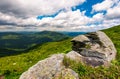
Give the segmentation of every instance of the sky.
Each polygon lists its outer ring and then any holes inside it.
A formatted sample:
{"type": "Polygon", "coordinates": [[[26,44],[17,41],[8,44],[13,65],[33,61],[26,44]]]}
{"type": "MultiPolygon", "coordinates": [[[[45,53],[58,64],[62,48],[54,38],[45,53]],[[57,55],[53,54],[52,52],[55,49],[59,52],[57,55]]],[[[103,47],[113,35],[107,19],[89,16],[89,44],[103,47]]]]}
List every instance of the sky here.
{"type": "Polygon", "coordinates": [[[120,25],[120,0],[0,0],[0,31],[41,31],[45,30],[54,31],[73,31],[80,32],[95,31],[112,27],[118,25],[120,25]]]}

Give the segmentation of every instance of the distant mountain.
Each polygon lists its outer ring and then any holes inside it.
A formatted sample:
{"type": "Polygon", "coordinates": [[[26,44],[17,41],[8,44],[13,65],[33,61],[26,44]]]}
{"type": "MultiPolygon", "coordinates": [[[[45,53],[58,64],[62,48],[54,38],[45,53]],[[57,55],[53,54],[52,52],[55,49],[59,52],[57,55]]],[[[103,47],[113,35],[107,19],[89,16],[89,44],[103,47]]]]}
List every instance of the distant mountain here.
{"type": "Polygon", "coordinates": [[[39,45],[47,42],[58,41],[68,38],[69,38],[68,36],[60,33],[49,31],[43,31],[41,32],[0,32],[0,56],[7,55],[12,55],[12,53],[14,53],[26,50],[39,44],[39,45]]]}
{"type": "Polygon", "coordinates": [[[83,34],[88,33],[86,32],[59,32],[69,36],[73,37],[83,34]]]}

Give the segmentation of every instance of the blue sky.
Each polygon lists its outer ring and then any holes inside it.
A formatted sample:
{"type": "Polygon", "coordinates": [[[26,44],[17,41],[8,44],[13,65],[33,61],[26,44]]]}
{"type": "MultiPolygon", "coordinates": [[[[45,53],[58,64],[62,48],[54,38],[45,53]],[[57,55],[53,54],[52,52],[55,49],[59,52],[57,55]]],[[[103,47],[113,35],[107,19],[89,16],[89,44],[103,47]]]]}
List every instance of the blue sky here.
{"type": "MultiPolygon", "coordinates": [[[[79,9],[81,11],[86,11],[85,15],[89,17],[92,17],[93,15],[98,13],[99,12],[91,13],[92,9],[92,6],[98,3],[100,3],[104,0],[87,0],[82,4],[77,5],[73,7],[72,6],[72,11],[74,11],[79,9]]],[[[41,15],[36,18],[39,19],[40,19],[48,17],[54,17],[58,15],[62,10],[59,10],[59,11],[51,15],[41,15]]]]}
{"type": "Polygon", "coordinates": [[[82,11],[86,11],[85,15],[89,17],[91,17],[95,14],[97,13],[92,13],[94,14],[91,13],[92,9],[92,6],[98,3],[100,3],[104,0],[86,0],[86,2],[85,2],[81,5],[76,6],[75,9],[72,10],[80,9],[82,11]]]}
{"type": "Polygon", "coordinates": [[[120,0],[35,0],[37,1],[31,0],[10,0],[12,1],[6,0],[1,0],[0,5],[0,31],[41,31],[45,30],[56,31],[95,31],[112,27],[113,26],[120,25],[120,0]]]}

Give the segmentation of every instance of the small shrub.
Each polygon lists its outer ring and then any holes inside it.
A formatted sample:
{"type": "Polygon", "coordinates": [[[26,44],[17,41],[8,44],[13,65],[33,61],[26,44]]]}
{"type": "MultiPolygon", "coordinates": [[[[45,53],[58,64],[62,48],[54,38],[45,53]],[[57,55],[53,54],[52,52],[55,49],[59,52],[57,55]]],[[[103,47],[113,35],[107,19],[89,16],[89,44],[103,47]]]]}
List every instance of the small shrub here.
{"type": "Polygon", "coordinates": [[[63,60],[63,64],[64,64],[66,68],[70,68],[74,70],[75,72],[79,74],[79,76],[82,76],[88,74],[87,67],[86,69],[87,66],[81,64],[83,63],[77,62],[76,61],[69,59],[71,58],[67,58],[66,55],[63,60]]]}
{"type": "Polygon", "coordinates": [[[88,49],[90,49],[91,48],[90,44],[86,44],[85,48],[88,49]]]}
{"type": "Polygon", "coordinates": [[[11,71],[9,70],[4,70],[4,75],[10,75],[11,71]]]}

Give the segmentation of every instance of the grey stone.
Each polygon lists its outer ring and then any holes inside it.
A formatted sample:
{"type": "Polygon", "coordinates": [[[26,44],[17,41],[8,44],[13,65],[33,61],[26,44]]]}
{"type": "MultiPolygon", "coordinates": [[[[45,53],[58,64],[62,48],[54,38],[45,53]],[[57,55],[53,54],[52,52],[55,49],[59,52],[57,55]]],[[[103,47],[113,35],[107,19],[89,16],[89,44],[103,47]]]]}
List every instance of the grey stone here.
{"type": "Polygon", "coordinates": [[[20,79],[60,79],[58,78],[67,79],[65,78],[70,79],[79,79],[78,74],[73,71],[73,70],[66,68],[65,67],[63,64],[64,54],[57,54],[59,55],[54,55],[44,60],[40,61],[36,64],[30,68],[20,76],[20,79]]]}
{"type": "Polygon", "coordinates": [[[110,39],[104,32],[98,31],[96,32],[94,32],[86,34],[81,36],[81,35],[74,38],[73,38],[71,42],[73,42],[72,50],[73,48],[75,54],[75,52],[76,52],[80,54],[82,56],[81,59],[85,59],[84,60],[87,64],[91,64],[92,66],[106,65],[110,64],[111,60],[114,60],[116,55],[116,51],[117,52],[114,45],[110,39]],[[91,63],[94,61],[94,64],[91,63]],[[96,62],[96,65],[95,64],[96,62]]]}
{"type": "Polygon", "coordinates": [[[77,61],[75,62],[80,62],[84,64],[85,64],[95,67],[102,65],[105,63],[105,66],[107,66],[106,62],[103,61],[105,60],[95,57],[89,57],[83,56],[75,51],[72,51],[67,54],[66,55],[67,57],[71,59],[77,61]]]}
{"type": "Polygon", "coordinates": [[[85,42],[91,41],[84,35],[80,35],[72,39],[72,41],[85,42]]]}

